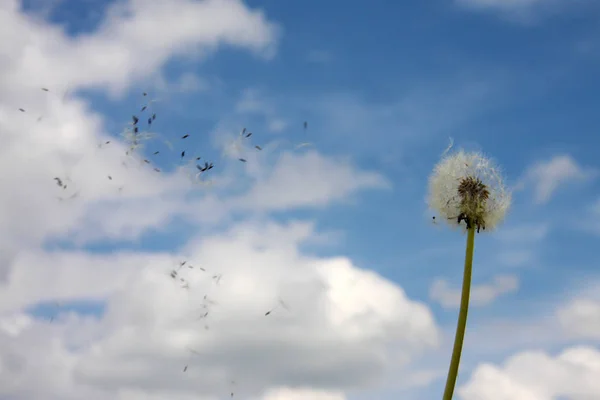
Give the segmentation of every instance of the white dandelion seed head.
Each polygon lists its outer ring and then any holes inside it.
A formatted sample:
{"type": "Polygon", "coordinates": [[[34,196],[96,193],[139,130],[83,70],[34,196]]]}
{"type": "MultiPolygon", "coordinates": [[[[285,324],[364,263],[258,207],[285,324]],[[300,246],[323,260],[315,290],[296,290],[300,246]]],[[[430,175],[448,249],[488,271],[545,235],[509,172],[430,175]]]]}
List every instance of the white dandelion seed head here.
{"type": "Polygon", "coordinates": [[[429,189],[428,202],[430,207],[438,213],[441,220],[445,220],[450,226],[466,228],[466,224],[470,222],[476,227],[491,231],[503,220],[511,204],[511,193],[505,186],[499,168],[488,158],[479,153],[469,153],[462,150],[455,153],[447,155],[436,165],[429,180],[429,189]]]}

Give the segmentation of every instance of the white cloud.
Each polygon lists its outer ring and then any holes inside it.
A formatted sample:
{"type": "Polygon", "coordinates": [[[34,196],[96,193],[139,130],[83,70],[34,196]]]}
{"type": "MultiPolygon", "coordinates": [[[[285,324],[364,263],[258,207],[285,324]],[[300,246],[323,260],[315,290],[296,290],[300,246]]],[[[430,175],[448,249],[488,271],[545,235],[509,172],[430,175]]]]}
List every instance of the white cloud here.
{"type": "Polygon", "coordinates": [[[481,364],[476,368],[468,382],[457,391],[462,400],[556,400],[560,398],[567,398],[571,400],[589,400],[600,398],[600,381],[596,378],[600,372],[600,351],[592,347],[573,347],[565,350],[555,357],[540,351],[528,351],[517,354],[509,358],[502,367],[489,364],[481,364]]]}
{"type": "Polygon", "coordinates": [[[185,0],[175,0],[167,5],[150,0],[133,0],[115,3],[108,10],[97,31],[91,34],[70,38],[58,27],[40,23],[19,13],[19,1],[3,2],[0,23],[5,37],[8,33],[16,39],[9,41],[3,41],[0,49],[3,54],[10,54],[9,62],[2,67],[3,82],[19,82],[20,86],[37,88],[54,84],[69,84],[75,87],[92,87],[110,90],[114,94],[118,94],[133,83],[140,82],[157,72],[171,56],[197,56],[224,45],[246,48],[264,54],[272,53],[279,28],[267,20],[262,12],[249,9],[239,0],[207,0],[200,2],[185,0]]]}
{"type": "MultiPolygon", "coordinates": [[[[519,281],[517,277],[513,275],[498,275],[493,278],[493,282],[487,284],[471,285],[470,305],[475,306],[483,306],[491,304],[497,298],[502,295],[514,292],[518,289],[519,281]]],[[[452,288],[447,281],[440,279],[436,279],[432,284],[430,288],[430,299],[439,303],[445,308],[455,308],[460,306],[461,288],[452,288]]]]}
{"type": "Polygon", "coordinates": [[[272,169],[267,175],[257,180],[250,192],[238,199],[234,199],[231,206],[237,209],[282,210],[292,207],[321,207],[329,204],[333,201],[348,201],[357,190],[369,188],[386,189],[391,187],[390,182],[379,174],[374,172],[356,171],[348,159],[330,159],[323,157],[316,151],[309,151],[305,153],[296,154],[287,152],[282,155],[276,168],[272,169]]]}
{"type": "Polygon", "coordinates": [[[341,393],[334,393],[322,391],[316,391],[308,389],[296,389],[296,390],[285,388],[279,388],[281,389],[270,390],[261,400],[346,400],[346,396],[341,393]]]}
{"type": "Polygon", "coordinates": [[[12,308],[15,314],[5,314],[0,324],[0,359],[7,369],[0,394],[26,398],[136,398],[122,393],[134,387],[141,393],[165,393],[178,398],[193,395],[217,396],[231,390],[229,382],[235,379],[235,390],[250,397],[274,386],[312,387],[316,390],[342,390],[373,382],[388,365],[397,363],[387,346],[391,344],[408,359],[423,349],[437,344],[438,334],[431,314],[426,306],[409,300],[401,289],[373,272],[357,269],[345,257],[322,259],[303,256],[298,249],[299,244],[314,233],[310,224],[294,223],[287,226],[244,224],[222,234],[195,240],[187,245],[189,269],[183,268],[179,275],[189,282],[189,290],[167,275],[175,260],[165,255],[112,256],[76,254],[40,255],[47,262],[40,266],[36,257],[25,258],[12,271],[27,271],[12,275],[2,292],[5,309],[12,308]],[[60,297],[73,299],[100,296],[108,299],[107,312],[101,320],[95,322],[64,314],[53,323],[31,320],[16,311],[20,306],[45,298],[60,297]],[[265,317],[265,312],[277,304],[279,298],[285,302],[287,310],[280,307],[265,317]],[[211,277],[218,274],[223,277],[218,284],[211,277]],[[187,351],[186,346],[198,352],[200,357],[187,351]],[[208,310],[207,318],[197,318],[208,310]]]}
{"type": "Polygon", "coordinates": [[[600,301],[589,298],[574,298],[557,310],[557,316],[562,328],[569,334],[574,337],[586,339],[595,339],[600,340],[600,301]]]}
{"type": "Polygon", "coordinates": [[[160,227],[182,208],[182,194],[190,190],[183,177],[165,177],[149,168],[138,168],[134,161],[124,156],[126,148],[120,141],[105,136],[102,117],[93,113],[87,103],[76,97],[63,95],[61,89],[69,88],[71,93],[86,87],[97,87],[119,93],[138,80],[160,72],[159,68],[170,58],[185,51],[196,49],[213,49],[222,43],[258,51],[274,44],[276,28],[259,12],[248,9],[240,2],[232,0],[196,2],[178,0],[166,8],[153,1],[137,0],[113,5],[97,32],[70,38],[61,28],[23,14],[17,1],[2,2],[0,24],[15,40],[3,41],[0,47],[7,61],[0,66],[0,80],[3,90],[0,96],[0,123],[2,142],[0,165],[7,171],[16,171],[3,179],[2,206],[0,213],[3,257],[10,261],[23,245],[40,243],[51,235],[78,234],[78,239],[108,234],[114,237],[132,238],[148,227],[160,227]],[[68,190],[62,190],[56,186],[53,177],[59,177],[67,182],[68,190]],[[80,196],[72,201],[59,202],[55,197],[75,195],[80,196]],[[99,150],[97,145],[111,139],[111,145],[99,150]],[[42,92],[41,87],[50,88],[50,92],[42,92]],[[125,160],[130,168],[122,167],[125,160]]]}
{"type": "Polygon", "coordinates": [[[596,176],[596,171],[594,170],[581,167],[573,158],[567,155],[561,155],[555,157],[548,161],[544,162],[540,162],[530,167],[526,172],[524,177],[516,188],[532,187],[534,194],[534,201],[538,204],[543,204],[547,203],[559,188],[575,183],[583,182],[596,176]]]}
{"type": "Polygon", "coordinates": [[[503,250],[497,255],[497,260],[503,265],[510,267],[516,267],[531,266],[536,259],[536,252],[529,250],[503,250]]]}
{"type": "Polygon", "coordinates": [[[285,120],[276,118],[269,121],[268,126],[269,131],[274,132],[280,132],[284,130],[288,125],[288,124],[285,120]]]}
{"type": "Polygon", "coordinates": [[[190,93],[208,90],[210,86],[209,82],[190,72],[186,72],[177,77],[176,79],[171,81],[163,76],[159,76],[153,86],[160,94],[183,93],[190,93]]]}
{"type": "Polygon", "coordinates": [[[286,396],[294,400],[304,397],[338,400],[346,390],[374,383],[388,366],[398,366],[438,343],[438,330],[427,306],[409,299],[401,288],[373,272],[357,268],[347,257],[320,258],[303,255],[298,246],[321,237],[310,223],[275,224],[262,219],[253,224],[239,224],[218,234],[172,245],[178,249],[162,253],[59,251],[44,250],[44,243],[57,237],[79,245],[94,240],[135,240],[148,231],[164,228],[176,215],[191,223],[229,217],[234,211],[245,211],[250,220],[253,212],[326,205],[348,198],[365,187],[388,187],[388,182],[377,173],[360,171],[346,159],[329,158],[317,152],[283,154],[277,163],[258,159],[246,167],[256,184],[244,192],[222,197],[219,192],[197,193],[181,173],[158,173],[134,158],[124,156],[126,144],[105,132],[104,121],[77,93],[79,89],[95,87],[118,95],[145,77],[156,77],[165,62],[190,50],[212,51],[222,43],[260,52],[273,46],[275,27],[261,14],[234,0],[196,2],[178,0],[166,6],[151,1],[134,0],[113,6],[97,32],[73,38],[49,23],[19,14],[17,2],[1,3],[0,26],[18,39],[0,44],[10,62],[0,65],[0,140],[0,165],[3,169],[0,209],[0,397],[31,400],[108,399],[191,399],[216,400],[235,390],[237,397],[286,396]],[[25,316],[22,309],[43,302],[86,300],[106,301],[106,312],[97,319],[64,312],[52,322],[25,316]],[[178,281],[168,275],[182,256],[189,261],[177,274],[187,281],[178,281]],[[58,188],[52,177],[61,177],[69,188],[58,188]],[[70,85],[72,95],[64,97],[58,89],[70,85]],[[56,197],[77,193],[78,197],[60,202],[56,197]],[[281,297],[287,306],[271,311],[281,297]],[[110,144],[98,149],[98,144],[110,140],[110,144]],[[187,346],[202,354],[198,358],[187,346]]]}

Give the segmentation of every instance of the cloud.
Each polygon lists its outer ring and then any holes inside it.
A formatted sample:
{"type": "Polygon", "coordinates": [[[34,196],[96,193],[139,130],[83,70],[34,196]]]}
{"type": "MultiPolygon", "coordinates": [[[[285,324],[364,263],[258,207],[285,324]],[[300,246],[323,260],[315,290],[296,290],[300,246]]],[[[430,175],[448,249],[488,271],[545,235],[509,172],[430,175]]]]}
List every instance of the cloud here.
{"type": "Polygon", "coordinates": [[[555,357],[540,351],[527,351],[519,353],[511,357],[501,366],[497,366],[490,364],[480,364],[475,370],[466,384],[459,388],[457,392],[462,400],[551,400],[563,397],[572,400],[589,400],[600,397],[600,383],[596,378],[600,372],[600,351],[594,347],[581,347],[568,348],[555,357]]]}
{"type": "Polygon", "coordinates": [[[538,247],[546,238],[550,232],[552,226],[548,223],[522,223],[524,224],[511,225],[503,227],[495,236],[502,246],[497,253],[496,259],[500,264],[510,267],[514,267],[531,266],[537,260],[538,247]]]}
{"type": "Polygon", "coordinates": [[[288,125],[286,121],[282,119],[277,119],[277,118],[269,121],[268,126],[268,130],[272,132],[280,132],[284,130],[288,125]]]}
{"type": "Polygon", "coordinates": [[[571,300],[565,305],[559,308],[557,315],[562,328],[570,335],[578,338],[589,339],[595,339],[600,340],[600,301],[588,298],[576,298],[571,300]]]}
{"type": "Polygon", "coordinates": [[[221,234],[195,239],[186,246],[190,268],[183,268],[178,274],[190,285],[187,289],[168,275],[176,260],[173,255],[139,255],[47,254],[23,259],[12,270],[30,271],[12,275],[2,290],[5,312],[0,323],[0,357],[7,370],[0,394],[17,398],[136,398],[125,392],[135,386],[141,395],[148,393],[169,395],[182,399],[192,395],[218,396],[229,390],[232,379],[241,396],[254,396],[274,386],[312,387],[316,390],[346,390],[375,382],[388,365],[397,363],[396,356],[390,357],[390,344],[408,358],[438,343],[437,327],[427,306],[408,299],[402,289],[371,271],[357,269],[346,257],[316,258],[302,255],[297,246],[313,235],[312,226],[305,223],[277,224],[243,224],[221,234]],[[106,313],[99,319],[87,319],[71,314],[63,314],[51,324],[46,321],[33,319],[17,311],[21,306],[42,299],[61,296],[77,299],[101,296],[107,300],[106,313]],[[22,287],[37,288],[27,295],[22,293],[22,287]],[[287,307],[273,309],[281,298],[287,307]],[[47,264],[40,266],[36,258],[47,260],[47,264]],[[38,361],[39,354],[44,354],[44,362],[38,361]],[[216,275],[222,276],[218,283],[212,277],[216,275]],[[34,378],[38,385],[27,384],[34,378]],[[274,310],[266,317],[266,310],[274,310]]]}
{"type": "Polygon", "coordinates": [[[249,9],[239,0],[209,0],[198,2],[187,0],[177,0],[167,5],[149,0],[133,0],[114,3],[107,11],[105,18],[94,33],[69,38],[62,29],[27,17],[20,13],[18,0],[3,2],[0,23],[5,33],[9,32],[16,40],[2,42],[0,49],[3,54],[10,54],[2,68],[3,82],[17,82],[22,86],[36,88],[53,84],[68,84],[73,87],[106,89],[117,96],[133,83],[140,82],[156,73],[172,56],[186,57],[202,55],[224,45],[237,47],[268,55],[273,53],[280,28],[267,20],[261,11],[249,9]]]}
{"type": "Polygon", "coordinates": [[[517,190],[524,187],[531,187],[534,192],[534,200],[536,204],[543,204],[548,203],[553,195],[562,187],[586,181],[593,178],[597,175],[595,170],[581,167],[573,158],[567,155],[559,155],[546,162],[539,162],[529,167],[521,181],[517,186],[517,190]]]}
{"type": "Polygon", "coordinates": [[[583,218],[575,224],[577,227],[586,232],[595,234],[596,235],[600,235],[600,198],[599,198],[591,204],[591,206],[587,207],[586,214],[583,218]]]}
{"type": "MultiPolygon", "coordinates": [[[[125,155],[129,145],[120,138],[108,135],[104,120],[80,94],[82,89],[95,88],[115,94],[125,93],[142,78],[162,76],[161,65],[187,51],[212,51],[224,44],[263,54],[276,42],[275,25],[262,14],[232,0],[196,2],[178,0],[166,8],[155,2],[137,0],[113,5],[96,32],[72,38],[43,20],[21,15],[15,3],[3,3],[0,21],[19,40],[0,44],[10,62],[0,65],[0,80],[5,90],[0,95],[0,166],[4,168],[0,213],[0,397],[53,400],[63,399],[193,399],[214,400],[234,392],[238,398],[344,399],[343,392],[377,383],[388,367],[403,367],[422,352],[439,344],[439,330],[427,305],[409,299],[403,289],[374,272],[358,268],[344,255],[326,258],[306,255],[300,250],[302,245],[324,239],[312,222],[272,223],[267,213],[309,207],[322,207],[352,198],[363,188],[389,188],[389,182],[375,171],[362,171],[347,158],[329,157],[316,151],[269,154],[267,148],[246,164],[217,171],[225,182],[210,190],[191,185],[183,170],[168,165],[158,174],[137,155],[125,155]],[[163,252],[147,252],[148,243],[138,243],[144,235],[170,228],[178,217],[193,231],[184,242],[170,236],[163,252]],[[42,312],[32,312],[58,301],[53,322],[42,312]],[[98,306],[87,317],[77,311],[91,302],[98,306]],[[239,188],[229,184],[241,175],[249,184],[239,188]],[[93,252],[81,246],[109,242],[93,252]],[[205,221],[227,221],[216,229],[205,221]],[[125,244],[142,250],[119,251],[125,244]],[[251,223],[232,218],[236,212],[251,223]],[[68,188],[58,187],[55,176],[68,188]]],[[[194,82],[190,75],[182,75],[181,82],[194,82]]]]}
{"type": "Polygon", "coordinates": [[[324,50],[312,50],[308,52],[307,59],[310,63],[321,64],[328,64],[332,62],[333,61],[333,57],[332,53],[324,50]]]}
{"type": "Polygon", "coordinates": [[[495,237],[504,243],[513,244],[519,243],[534,244],[544,240],[547,236],[551,228],[549,223],[528,223],[522,224],[505,226],[495,234],[495,237]]]}
{"type": "Polygon", "coordinates": [[[261,399],[263,400],[346,400],[346,396],[341,393],[333,393],[321,391],[316,391],[308,389],[306,390],[298,390],[283,388],[272,390],[261,399]]]}
{"type": "MultiPolygon", "coordinates": [[[[475,306],[483,306],[491,304],[497,298],[502,295],[514,292],[518,289],[519,283],[518,278],[513,275],[498,275],[493,278],[493,283],[486,284],[472,285],[471,290],[470,305],[475,306]]],[[[445,308],[456,308],[460,306],[461,288],[451,288],[448,282],[442,279],[437,279],[431,285],[429,294],[430,299],[439,303],[445,308]]]]}
{"type": "Polygon", "coordinates": [[[458,4],[468,7],[479,9],[493,9],[503,11],[509,11],[533,7],[549,1],[539,0],[456,0],[458,4]]]}
{"type": "Polygon", "coordinates": [[[160,94],[164,93],[168,94],[173,93],[191,93],[208,90],[210,87],[209,83],[195,74],[190,72],[186,72],[177,77],[175,80],[170,81],[162,76],[156,79],[154,87],[160,94]]]}
{"type": "Polygon", "coordinates": [[[368,189],[387,189],[391,187],[391,183],[378,173],[357,171],[347,159],[335,159],[325,158],[315,151],[296,154],[287,152],[282,155],[276,167],[267,175],[257,180],[250,192],[237,199],[232,200],[231,206],[236,209],[242,209],[269,210],[274,211],[305,207],[323,207],[335,201],[348,201],[357,190],[368,189]]]}

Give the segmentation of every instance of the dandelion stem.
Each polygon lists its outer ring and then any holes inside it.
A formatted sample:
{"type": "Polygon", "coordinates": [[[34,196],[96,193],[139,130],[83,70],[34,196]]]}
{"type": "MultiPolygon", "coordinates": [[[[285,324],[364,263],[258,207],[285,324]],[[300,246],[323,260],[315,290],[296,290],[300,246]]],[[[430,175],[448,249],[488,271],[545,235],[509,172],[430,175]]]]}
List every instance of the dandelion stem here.
{"type": "Polygon", "coordinates": [[[457,378],[462,350],[467,321],[470,292],[472,269],[472,265],[474,249],[475,227],[471,227],[468,229],[464,270],[460,310],[457,325],[453,350],[446,383],[443,400],[452,400],[457,378]]]}

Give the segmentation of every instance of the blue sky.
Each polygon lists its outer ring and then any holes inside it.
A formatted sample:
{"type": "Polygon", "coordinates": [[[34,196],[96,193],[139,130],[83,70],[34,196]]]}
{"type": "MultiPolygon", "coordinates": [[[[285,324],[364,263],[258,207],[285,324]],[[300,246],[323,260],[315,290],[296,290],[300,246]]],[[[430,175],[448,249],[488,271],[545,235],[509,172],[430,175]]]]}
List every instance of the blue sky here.
{"type": "MultiPolygon", "coordinates": [[[[127,253],[193,253],[191,238],[216,237],[249,223],[261,232],[271,223],[284,225],[292,221],[311,221],[327,241],[300,245],[300,253],[316,258],[347,257],[357,269],[371,270],[403,289],[409,299],[427,304],[441,333],[441,345],[411,361],[408,371],[444,371],[449,360],[457,307],[440,305],[429,293],[435,279],[444,279],[454,290],[460,286],[465,236],[432,222],[426,202],[428,176],[452,137],[455,148],[485,152],[502,166],[508,185],[514,189],[513,204],[504,225],[496,232],[477,235],[473,284],[492,297],[472,306],[460,384],[480,385],[471,374],[481,362],[500,364],[512,354],[537,349],[555,354],[573,345],[597,345],[600,338],[600,314],[586,313],[591,330],[555,333],[560,323],[552,319],[558,309],[571,310],[569,300],[583,298],[600,309],[600,298],[593,294],[599,280],[596,246],[600,233],[597,94],[600,90],[597,72],[600,65],[600,6],[592,1],[514,1],[511,7],[496,2],[454,1],[389,2],[367,5],[363,2],[286,2],[253,0],[239,3],[273,23],[269,46],[240,44],[242,39],[214,39],[161,56],[151,72],[131,67],[124,80],[58,77],[47,84],[54,93],[72,86],[73,101],[83,101],[98,118],[103,134],[118,143],[120,132],[146,100],[140,92],[148,91],[157,120],[152,127],[176,145],[173,153],[158,140],[147,143],[143,153],[165,174],[176,174],[180,150],[215,162],[215,179],[232,180],[236,183],[215,189],[206,201],[205,193],[186,193],[184,201],[214,202],[197,217],[174,210],[132,234],[91,234],[106,228],[101,218],[82,210],[76,222],[64,231],[56,227],[27,244],[38,253],[58,251],[100,255],[127,253]],[[379,175],[382,181],[340,191],[340,199],[269,208],[236,206],[237,210],[222,210],[218,204],[252,189],[266,172],[299,155],[289,150],[302,141],[313,143],[307,151],[379,175]],[[221,146],[244,127],[253,132],[252,144],[265,147],[261,154],[250,147],[247,164],[223,155],[221,146]],[[517,288],[494,290],[494,278],[500,275],[516,280],[517,288]],[[494,334],[508,343],[485,345],[494,334]],[[260,168],[251,166],[261,156],[260,168]]],[[[62,40],[74,46],[96,36],[116,2],[62,0],[43,10],[39,1],[23,1],[18,16],[35,16],[38,26],[62,26],[62,40]]],[[[18,304],[35,318],[46,319],[60,311],[65,325],[71,313],[97,316],[103,322],[102,333],[116,317],[101,319],[122,294],[115,285],[89,295],[66,295],[55,308],[56,296],[48,295],[18,304]]],[[[396,389],[387,377],[385,383],[348,391],[348,398],[431,398],[439,395],[443,378],[418,387],[396,389]]],[[[143,176],[139,191],[159,191],[156,202],[179,201],[157,188],[143,176]]],[[[522,399],[557,399],[560,394],[583,399],[560,387],[552,392],[522,399]]],[[[476,389],[460,398],[491,400],[505,399],[476,389]]],[[[87,61],[73,58],[73,70],[86,68],[87,61]]],[[[325,183],[302,182],[302,193],[325,183]]],[[[385,376],[398,377],[397,366],[392,363],[385,376]]],[[[140,64],[153,59],[140,51],[140,64]]],[[[2,110],[15,107],[2,98],[2,110]]],[[[162,25],[157,14],[156,30],[171,28],[162,25]]],[[[105,206],[96,198],[91,210],[105,206]]],[[[214,29],[215,21],[205,21],[207,30],[214,29]]],[[[30,40],[30,47],[40,46],[41,41],[30,40]]],[[[336,383],[321,383],[330,391],[336,383]]],[[[327,171],[315,171],[316,176],[327,176],[327,171]]],[[[57,45],[57,53],[69,51],[57,45]]],[[[153,209],[148,202],[135,203],[153,209]]]]}

